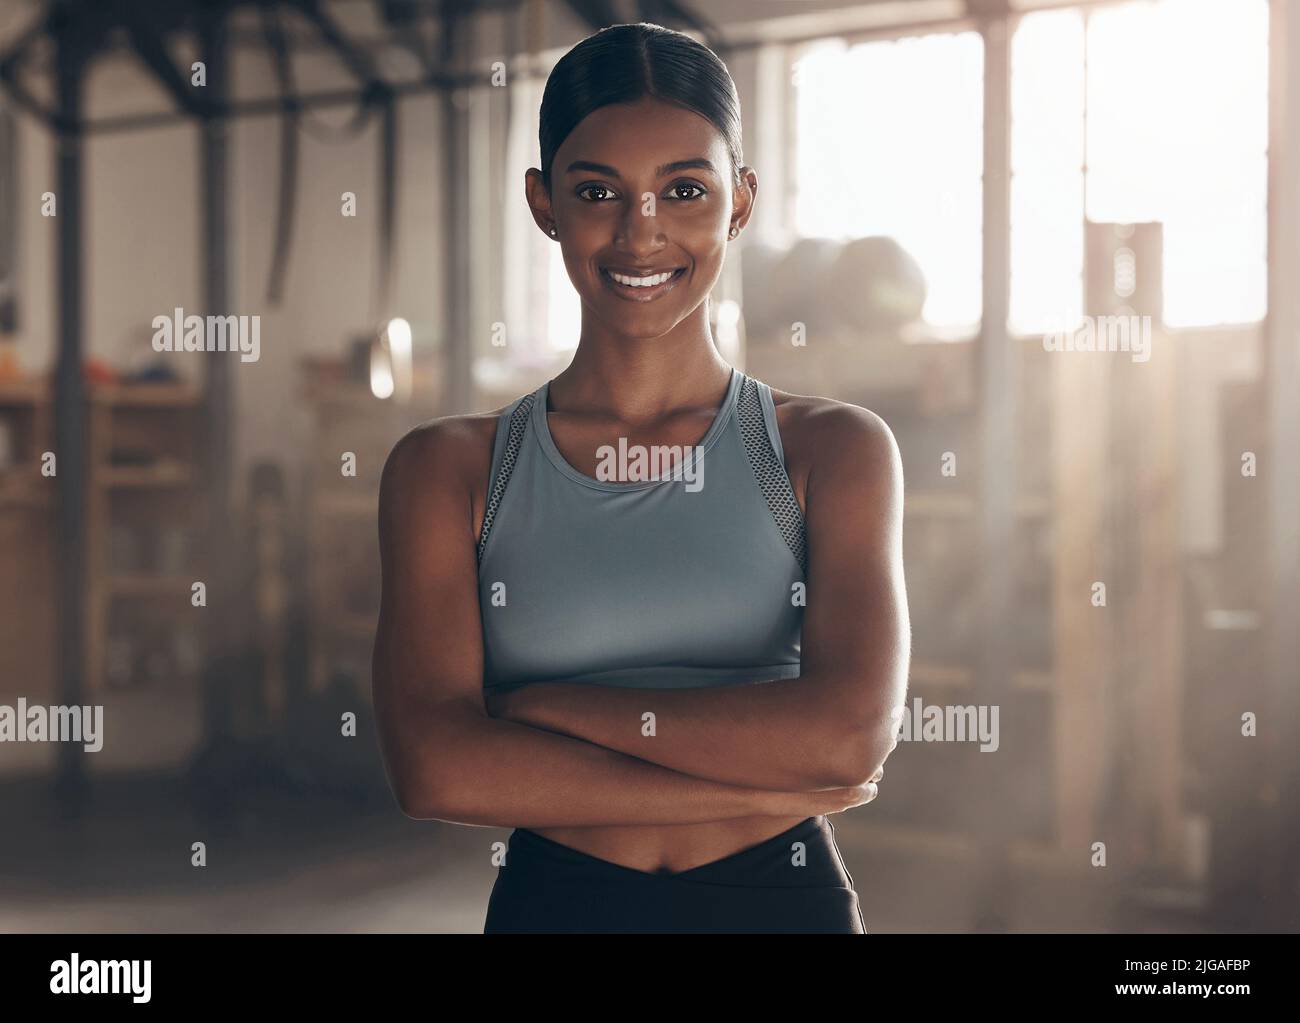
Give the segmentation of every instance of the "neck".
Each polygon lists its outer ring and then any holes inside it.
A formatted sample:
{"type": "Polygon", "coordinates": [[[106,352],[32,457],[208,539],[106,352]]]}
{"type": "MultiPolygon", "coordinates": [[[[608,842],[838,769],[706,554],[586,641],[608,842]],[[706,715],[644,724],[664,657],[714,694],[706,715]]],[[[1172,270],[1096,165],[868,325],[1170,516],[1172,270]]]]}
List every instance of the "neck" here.
{"type": "Polygon", "coordinates": [[[654,338],[630,338],[616,333],[602,323],[592,323],[585,310],[580,338],[572,363],[552,380],[548,393],[552,410],[604,414],[627,421],[648,420],[686,407],[714,405],[730,378],[731,368],[717,351],[708,327],[706,302],[665,335],[654,338]]]}

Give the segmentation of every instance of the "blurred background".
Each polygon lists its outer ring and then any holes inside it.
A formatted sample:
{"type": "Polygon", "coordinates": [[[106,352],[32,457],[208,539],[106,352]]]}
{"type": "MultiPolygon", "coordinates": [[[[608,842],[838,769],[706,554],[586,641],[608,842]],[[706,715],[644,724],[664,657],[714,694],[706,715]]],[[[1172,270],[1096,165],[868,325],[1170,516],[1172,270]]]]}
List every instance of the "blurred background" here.
{"type": "Polygon", "coordinates": [[[497,408],[556,374],[570,359],[581,321],[558,251],[533,225],[522,196],[545,74],[566,48],[603,25],[642,19],[693,32],[725,58],[742,97],[746,157],[761,179],[756,217],[732,250],[709,309],[723,356],[776,388],[863,404],[888,420],[902,449],[906,479],[906,571],[915,641],[908,705],[999,708],[997,752],[966,742],[903,742],[876,803],[833,819],[870,931],[1300,930],[1300,371],[1300,4],[1289,0],[858,0],[118,0],[0,0],[0,705],[103,705],[104,744],[0,742],[0,931],[480,931],[501,831],[406,820],[388,791],[370,714],[370,659],[379,588],[375,511],[382,460],[405,429],[432,416],[497,408]],[[155,350],[161,326],[189,315],[241,316],[258,354],[155,350]]]}

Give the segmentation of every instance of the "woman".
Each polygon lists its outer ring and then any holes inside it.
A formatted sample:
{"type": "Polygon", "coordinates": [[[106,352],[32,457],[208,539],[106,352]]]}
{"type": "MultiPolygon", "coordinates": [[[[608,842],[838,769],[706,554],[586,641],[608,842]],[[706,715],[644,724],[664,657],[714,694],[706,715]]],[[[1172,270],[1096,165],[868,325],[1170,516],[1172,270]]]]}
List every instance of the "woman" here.
{"type": "Polygon", "coordinates": [[[526,193],[535,221],[559,245],[582,304],[581,337],[571,365],[541,388],[490,414],[445,417],[424,424],[399,441],[385,466],[380,501],[383,596],[375,653],[374,696],[389,777],[403,811],[413,818],[515,828],[490,900],[485,932],[865,932],[852,880],[844,868],[827,815],[870,801],[896,738],[891,709],[904,703],[910,638],[901,564],[902,479],[896,444],[883,420],[853,405],[774,391],[725,364],[711,340],[706,303],[727,249],[751,217],[758,179],[741,161],[739,104],[731,78],[716,54],[682,34],[639,23],[609,28],[579,43],[556,65],[546,84],[540,115],[541,167],[527,172],[526,193]]]}

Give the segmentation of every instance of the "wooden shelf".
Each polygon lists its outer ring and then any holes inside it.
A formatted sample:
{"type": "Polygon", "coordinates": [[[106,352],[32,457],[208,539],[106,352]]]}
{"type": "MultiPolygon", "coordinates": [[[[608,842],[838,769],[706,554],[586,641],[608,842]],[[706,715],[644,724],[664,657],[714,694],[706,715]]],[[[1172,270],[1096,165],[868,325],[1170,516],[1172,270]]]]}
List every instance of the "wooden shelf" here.
{"type": "MultiPolygon", "coordinates": [[[[204,578],[200,565],[192,565],[182,574],[112,569],[109,538],[115,525],[126,526],[147,537],[156,531],[166,510],[175,508],[174,494],[187,499],[195,494],[199,471],[194,459],[201,448],[200,389],[185,383],[143,383],[92,387],[89,392],[90,486],[86,504],[87,524],[88,604],[86,616],[87,690],[94,692],[104,687],[109,637],[116,620],[151,622],[164,613],[180,614],[190,610],[189,592],[194,580],[204,578]],[[117,464],[112,458],[120,451],[139,455],[139,463],[117,464]],[[141,500],[119,499],[122,493],[143,495],[141,500]]],[[[154,642],[147,629],[139,638],[146,646],[154,642]]],[[[195,527],[186,526],[192,540],[195,527]]]]}
{"type": "Polygon", "coordinates": [[[108,593],[114,597],[162,597],[187,596],[195,580],[186,576],[154,575],[139,573],[108,575],[105,583],[108,593]]]}
{"type": "MultiPolygon", "coordinates": [[[[878,822],[860,836],[854,835],[853,843],[865,849],[900,852],[910,852],[953,860],[969,859],[979,853],[978,840],[966,831],[943,831],[892,822],[878,822]]],[[[1009,840],[1008,853],[1012,863],[1057,874],[1077,874],[1092,868],[1079,867],[1077,858],[1054,842],[1024,838],[1009,840]]]]}
{"type": "Polygon", "coordinates": [[[350,493],[321,488],[314,497],[319,513],[341,516],[374,518],[377,514],[378,506],[378,494],[371,492],[350,493]]]}
{"type": "Polygon", "coordinates": [[[334,675],[344,674],[362,684],[369,679],[367,647],[373,645],[377,626],[380,584],[376,529],[381,472],[385,459],[402,435],[438,411],[430,399],[442,390],[437,378],[421,378],[417,364],[416,395],[409,403],[375,397],[365,385],[346,379],[347,368],[323,366],[319,360],[304,359],[301,392],[313,422],[305,514],[308,549],[308,606],[309,686],[320,692],[334,675]],[[357,476],[343,480],[338,471],[340,452],[347,450],[357,455],[357,476]]]}
{"type": "Polygon", "coordinates": [[[49,401],[51,392],[49,384],[45,378],[33,377],[17,378],[0,380],[0,406],[36,406],[49,401]]]}
{"type": "MultiPolygon", "coordinates": [[[[973,668],[963,665],[947,665],[934,662],[912,662],[909,682],[939,687],[966,688],[974,685],[975,672],[973,668]]],[[[1014,689],[1025,691],[1050,692],[1053,688],[1052,671],[1040,669],[1021,669],[1014,672],[1012,678],[1014,689]]]]}
{"type": "MultiPolygon", "coordinates": [[[[86,385],[88,484],[84,507],[86,529],[85,684],[88,698],[104,689],[110,633],[119,621],[141,625],[141,652],[148,652],[156,641],[148,631],[171,604],[178,615],[190,609],[189,593],[194,579],[203,577],[199,566],[192,566],[194,575],[111,571],[109,538],[114,525],[127,524],[148,538],[157,528],[158,516],[177,506],[170,496],[192,489],[200,476],[193,459],[200,449],[201,390],[185,382],[86,385]],[[124,452],[139,453],[140,464],[114,464],[113,455],[124,452]],[[123,492],[139,494],[144,500],[117,500],[123,492]]],[[[55,523],[48,510],[57,503],[56,479],[40,476],[41,454],[54,447],[52,382],[47,376],[0,380],[0,413],[13,424],[16,464],[0,472],[0,559],[14,585],[1,594],[0,677],[22,679],[26,694],[54,692],[58,592],[49,569],[56,555],[55,523]]]]}
{"type": "Polygon", "coordinates": [[[25,463],[0,472],[0,507],[28,506],[33,507],[47,507],[53,503],[53,479],[41,475],[37,463],[25,463]]]}
{"type": "Polygon", "coordinates": [[[54,699],[57,688],[57,573],[52,570],[56,554],[55,519],[56,480],[40,474],[43,453],[53,448],[52,397],[49,377],[43,376],[8,376],[0,381],[0,416],[8,433],[11,463],[0,472],[0,572],[5,584],[0,589],[0,693],[26,696],[31,700],[54,699]]]}
{"type": "Polygon", "coordinates": [[[374,410],[391,408],[397,403],[391,398],[378,398],[368,387],[355,384],[349,384],[336,389],[332,389],[319,385],[306,385],[305,395],[313,404],[323,407],[344,408],[350,410],[374,410]]]}
{"type": "MultiPolygon", "coordinates": [[[[979,508],[977,495],[960,492],[916,491],[905,494],[904,514],[932,517],[969,517],[978,513],[979,508]]],[[[1052,512],[1050,499],[1046,496],[1026,495],[1016,499],[1016,515],[1025,518],[1048,518],[1052,512]]]]}
{"type": "Polygon", "coordinates": [[[100,405],[141,408],[158,407],[190,407],[199,404],[202,399],[202,390],[196,385],[185,383],[135,383],[104,385],[92,385],[88,391],[91,402],[100,405]]]}
{"type": "Polygon", "coordinates": [[[193,470],[189,464],[168,462],[151,465],[116,465],[100,466],[95,469],[93,479],[96,486],[114,488],[140,488],[186,486],[193,482],[193,470]]]}

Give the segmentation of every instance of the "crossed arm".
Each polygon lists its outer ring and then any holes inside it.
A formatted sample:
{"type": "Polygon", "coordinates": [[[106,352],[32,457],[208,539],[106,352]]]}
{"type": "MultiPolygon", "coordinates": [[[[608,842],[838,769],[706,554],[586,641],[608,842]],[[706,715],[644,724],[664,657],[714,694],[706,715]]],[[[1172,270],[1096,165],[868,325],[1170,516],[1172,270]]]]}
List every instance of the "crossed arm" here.
{"type": "Polygon", "coordinates": [[[850,406],[835,406],[823,426],[828,453],[808,479],[807,517],[811,561],[800,679],[710,690],[620,690],[556,685],[525,687],[500,706],[485,705],[482,689],[483,652],[470,496],[471,466],[491,449],[471,423],[456,417],[427,424],[400,440],[385,466],[380,495],[380,541],[383,593],[373,661],[373,696],[385,765],[397,800],[407,816],[489,826],[540,827],[692,823],[762,815],[783,817],[835,812],[863,801],[864,784],[894,747],[890,710],[904,699],[909,638],[901,569],[901,471],[892,437],[878,418],[850,406]],[[659,717],[656,738],[641,738],[641,715],[650,709],[659,717]]]}
{"type": "Polygon", "coordinates": [[[902,565],[902,473],[897,449],[889,429],[875,414],[842,404],[811,413],[823,421],[811,424],[821,454],[808,479],[805,516],[810,556],[800,678],[703,689],[627,689],[562,683],[528,686],[488,699],[489,711],[500,718],[592,742],[694,776],[726,783],[793,789],[862,784],[881,766],[896,744],[896,722],[890,711],[904,703],[910,648],[910,632],[902,565]],[[654,714],[653,735],[643,728],[646,714],[654,714]]]}

